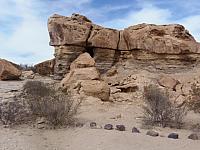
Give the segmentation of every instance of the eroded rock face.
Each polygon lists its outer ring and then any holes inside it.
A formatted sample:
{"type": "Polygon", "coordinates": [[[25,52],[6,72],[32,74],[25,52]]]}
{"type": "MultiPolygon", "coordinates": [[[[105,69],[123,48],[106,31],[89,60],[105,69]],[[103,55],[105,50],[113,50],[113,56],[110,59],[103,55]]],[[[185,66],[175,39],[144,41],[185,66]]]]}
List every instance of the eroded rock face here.
{"type": "Polygon", "coordinates": [[[189,32],[182,26],[177,24],[165,25],[140,24],[138,25],[132,26],[125,29],[121,32],[121,36],[119,45],[119,49],[124,50],[145,50],[149,52],[160,54],[170,54],[191,53],[199,53],[198,45],[195,40],[189,32]]]}
{"type": "Polygon", "coordinates": [[[158,81],[158,83],[162,86],[170,89],[175,90],[176,86],[179,82],[180,81],[173,79],[175,78],[173,78],[169,76],[165,75],[161,77],[158,81]]]}
{"type": "Polygon", "coordinates": [[[49,18],[48,23],[48,28],[51,41],[50,40],[50,45],[55,46],[73,45],[78,46],[86,46],[86,42],[90,33],[91,25],[91,21],[86,18],[86,17],[76,14],[74,14],[70,17],[65,17],[56,14],[49,18]]]}
{"type": "Polygon", "coordinates": [[[72,61],[74,61],[81,53],[88,52],[95,60],[97,69],[102,73],[104,73],[110,69],[114,65],[118,62],[121,62],[129,60],[133,68],[137,68],[138,67],[152,71],[157,72],[158,70],[164,72],[177,72],[180,70],[189,69],[198,64],[198,60],[200,57],[200,45],[186,29],[181,25],[176,24],[166,25],[141,24],[132,26],[120,31],[113,29],[105,28],[92,23],[91,21],[84,16],[78,14],[74,14],[70,17],[66,17],[58,15],[54,15],[49,18],[48,25],[49,32],[51,40],[49,44],[55,47],[55,58],[56,56],[55,75],[55,79],[62,79],[67,72],[69,72],[69,67],[72,61]]]}
{"type": "Polygon", "coordinates": [[[82,68],[91,67],[95,67],[95,63],[94,59],[92,59],[90,55],[87,53],[83,53],[85,54],[81,54],[76,60],[71,63],[70,68],[72,70],[76,69],[77,68],[82,68]]]}
{"type": "Polygon", "coordinates": [[[108,82],[96,80],[85,80],[81,82],[81,85],[82,89],[81,89],[87,96],[91,96],[96,97],[102,100],[103,101],[109,101],[110,93],[110,89],[107,83],[108,82]]]}
{"type": "Polygon", "coordinates": [[[35,67],[36,72],[42,75],[49,76],[49,75],[53,75],[54,73],[55,59],[50,59],[52,60],[48,60],[35,65],[34,67],[35,67]]]}
{"type": "Polygon", "coordinates": [[[22,70],[17,69],[12,63],[6,60],[2,59],[0,59],[0,80],[15,80],[19,79],[19,76],[20,78],[22,72],[20,71],[22,70]]]}

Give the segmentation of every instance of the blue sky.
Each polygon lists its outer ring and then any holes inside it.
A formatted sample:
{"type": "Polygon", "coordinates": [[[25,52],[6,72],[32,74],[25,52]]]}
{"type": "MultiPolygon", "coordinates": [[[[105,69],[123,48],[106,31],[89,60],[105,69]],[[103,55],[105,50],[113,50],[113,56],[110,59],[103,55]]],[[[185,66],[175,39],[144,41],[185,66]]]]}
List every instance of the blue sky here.
{"type": "Polygon", "coordinates": [[[69,16],[73,13],[79,13],[85,15],[95,23],[108,27],[122,29],[131,25],[142,23],[164,24],[177,23],[184,25],[193,35],[197,41],[200,41],[200,4],[199,0],[0,0],[0,58],[4,58],[17,63],[29,64],[33,64],[52,58],[54,52],[53,47],[49,47],[49,38],[47,28],[47,20],[50,15],[57,13],[62,15],[69,16]]]}

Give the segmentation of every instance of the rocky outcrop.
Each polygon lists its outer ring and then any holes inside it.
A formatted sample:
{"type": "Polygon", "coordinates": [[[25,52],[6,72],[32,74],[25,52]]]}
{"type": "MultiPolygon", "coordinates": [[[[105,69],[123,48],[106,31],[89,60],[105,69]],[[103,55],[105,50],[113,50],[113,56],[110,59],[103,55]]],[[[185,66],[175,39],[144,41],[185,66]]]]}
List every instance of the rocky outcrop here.
{"type": "Polygon", "coordinates": [[[84,16],[77,14],[72,14],[71,18],[58,15],[54,15],[49,18],[48,25],[50,40],[50,45],[55,47],[55,62],[54,75],[55,79],[62,79],[67,72],[68,74],[70,65],[80,54],[87,52],[95,59],[97,69],[102,73],[107,72],[115,63],[129,60],[131,63],[131,67],[135,68],[139,67],[153,72],[154,71],[172,72],[191,68],[195,65],[198,65],[198,61],[200,57],[200,44],[196,42],[192,35],[181,25],[176,24],[166,25],[141,24],[128,27],[121,31],[102,27],[93,23],[84,16]]]}
{"type": "Polygon", "coordinates": [[[34,68],[35,66],[35,71],[40,74],[43,75],[47,76],[55,74],[54,73],[54,71],[55,59],[50,59],[52,60],[48,60],[35,65],[34,68]]]}
{"type": "Polygon", "coordinates": [[[0,80],[15,80],[19,79],[19,76],[20,78],[22,72],[20,71],[22,70],[17,69],[12,63],[6,60],[2,59],[0,59],[0,80]]]}

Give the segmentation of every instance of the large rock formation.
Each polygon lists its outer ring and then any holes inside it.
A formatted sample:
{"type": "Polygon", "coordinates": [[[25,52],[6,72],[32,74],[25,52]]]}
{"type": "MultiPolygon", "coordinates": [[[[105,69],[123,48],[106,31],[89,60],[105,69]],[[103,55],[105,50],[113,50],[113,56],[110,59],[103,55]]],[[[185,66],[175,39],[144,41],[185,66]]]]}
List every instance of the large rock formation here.
{"type": "Polygon", "coordinates": [[[39,74],[47,76],[55,74],[54,73],[54,71],[55,59],[50,59],[52,60],[48,60],[35,65],[34,68],[35,68],[35,72],[39,73],[39,74]]]}
{"type": "Polygon", "coordinates": [[[0,59],[0,80],[15,80],[19,79],[19,76],[20,78],[22,72],[20,71],[22,70],[20,70],[12,63],[6,60],[2,59],[0,59]]]}
{"type": "Polygon", "coordinates": [[[102,27],[92,23],[91,21],[84,16],[77,14],[72,14],[71,18],[58,15],[54,15],[49,18],[48,25],[50,40],[50,45],[55,47],[55,60],[54,75],[55,79],[62,79],[65,74],[69,72],[69,67],[72,61],[76,59],[81,53],[88,52],[94,59],[98,70],[103,73],[110,69],[115,63],[129,60],[129,67],[136,69],[139,67],[154,72],[152,71],[174,72],[174,70],[177,72],[186,68],[187,69],[192,68],[196,65],[198,65],[198,60],[200,56],[200,44],[196,42],[192,35],[181,25],[176,24],[166,25],[141,24],[129,27],[121,31],[102,27]]]}

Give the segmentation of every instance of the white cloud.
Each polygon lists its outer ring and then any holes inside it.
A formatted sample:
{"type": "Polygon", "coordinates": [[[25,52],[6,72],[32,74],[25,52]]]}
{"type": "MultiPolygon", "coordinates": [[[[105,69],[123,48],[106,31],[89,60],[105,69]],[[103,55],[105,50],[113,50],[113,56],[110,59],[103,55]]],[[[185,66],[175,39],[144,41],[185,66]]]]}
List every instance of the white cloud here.
{"type": "Polygon", "coordinates": [[[186,28],[187,29],[191,32],[196,39],[196,40],[200,42],[200,15],[196,15],[192,16],[189,16],[184,18],[180,20],[179,19],[180,24],[183,24],[186,28]]]}
{"type": "Polygon", "coordinates": [[[156,7],[152,5],[144,5],[144,7],[138,11],[133,11],[129,12],[129,13],[126,18],[112,20],[104,23],[105,27],[106,26],[123,29],[124,28],[135,24],[144,23],[150,23],[161,24],[165,24],[169,22],[170,21],[168,21],[171,16],[171,12],[167,9],[161,9],[156,7]]]}
{"type": "Polygon", "coordinates": [[[144,2],[142,3],[140,3],[140,5],[141,9],[137,11],[133,11],[129,12],[127,16],[123,18],[116,19],[104,22],[103,25],[109,27],[118,29],[122,29],[127,27],[133,25],[141,23],[160,24],[169,24],[178,23],[184,25],[190,32],[195,38],[198,41],[200,41],[200,15],[194,15],[186,16],[181,19],[175,20],[174,19],[170,10],[171,9],[166,9],[160,8],[155,5],[152,4],[154,3],[144,2]]]}
{"type": "Polygon", "coordinates": [[[75,3],[71,1],[65,1],[67,2],[59,1],[45,1],[49,3],[46,3],[39,0],[1,0],[0,3],[1,8],[0,11],[0,25],[4,23],[4,27],[11,30],[10,24],[5,24],[8,19],[11,24],[12,22],[12,31],[6,32],[0,29],[0,40],[1,46],[0,53],[0,57],[8,59],[17,63],[26,63],[33,64],[52,58],[54,52],[53,47],[49,47],[49,37],[47,29],[47,20],[49,15],[51,15],[51,12],[49,12],[49,8],[54,6],[55,10],[54,11],[62,9],[66,10],[67,7],[68,13],[72,12],[75,7],[79,7],[86,3],[88,3],[92,0],[80,0],[75,3]],[[17,24],[17,19],[21,20],[17,24]]]}

